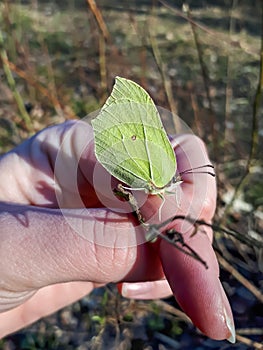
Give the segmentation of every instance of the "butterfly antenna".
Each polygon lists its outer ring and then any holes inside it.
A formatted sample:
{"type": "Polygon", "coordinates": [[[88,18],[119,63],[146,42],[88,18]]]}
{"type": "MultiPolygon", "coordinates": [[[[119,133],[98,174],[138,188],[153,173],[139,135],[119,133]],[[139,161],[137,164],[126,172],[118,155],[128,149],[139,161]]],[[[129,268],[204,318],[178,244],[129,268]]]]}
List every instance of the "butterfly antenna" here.
{"type": "Polygon", "coordinates": [[[194,171],[196,170],[208,167],[214,169],[214,166],[211,164],[208,164],[204,165],[192,168],[193,169],[188,169],[180,173],[180,177],[182,175],[194,173],[195,174],[208,174],[214,177],[215,177],[215,173],[214,172],[206,171],[194,171]]]}

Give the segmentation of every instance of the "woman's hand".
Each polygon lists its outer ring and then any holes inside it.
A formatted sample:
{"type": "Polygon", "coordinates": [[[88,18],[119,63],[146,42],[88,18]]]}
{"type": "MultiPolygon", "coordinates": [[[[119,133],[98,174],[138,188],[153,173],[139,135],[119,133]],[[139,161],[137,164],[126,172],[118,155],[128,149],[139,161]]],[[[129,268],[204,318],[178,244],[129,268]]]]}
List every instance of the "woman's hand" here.
{"type": "MultiPolygon", "coordinates": [[[[211,244],[212,234],[210,230],[202,228],[193,235],[193,227],[186,221],[176,221],[169,225],[183,234],[185,242],[195,250],[207,263],[208,270],[198,261],[177,250],[172,245],[161,239],[154,243],[145,242],[143,229],[134,221],[129,213],[122,213],[108,209],[115,200],[119,208],[128,208],[128,204],[119,202],[109,190],[110,178],[107,173],[96,161],[92,139],[92,128],[84,122],[72,121],[45,129],[0,159],[0,269],[1,273],[0,288],[0,336],[2,337],[23,327],[79,299],[96,287],[111,282],[122,282],[121,287],[123,296],[134,298],[160,298],[173,293],[182,307],[198,328],[208,336],[215,339],[228,339],[234,341],[234,325],[230,307],[220,282],[218,265],[211,244]]],[[[142,215],[151,222],[157,222],[161,211],[162,221],[177,214],[187,215],[210,222],[214,213],[216,201],[216,187],[214,178],[206,174],[185,174],[175,196],[167,195],[163,204],[158,196],[151,196],[142,206],[142,215]]],[[[202,141],[193,135],[181,135],[173,139],[177,162],[179,172],[209,163],[208,157],[202,141]]]]}

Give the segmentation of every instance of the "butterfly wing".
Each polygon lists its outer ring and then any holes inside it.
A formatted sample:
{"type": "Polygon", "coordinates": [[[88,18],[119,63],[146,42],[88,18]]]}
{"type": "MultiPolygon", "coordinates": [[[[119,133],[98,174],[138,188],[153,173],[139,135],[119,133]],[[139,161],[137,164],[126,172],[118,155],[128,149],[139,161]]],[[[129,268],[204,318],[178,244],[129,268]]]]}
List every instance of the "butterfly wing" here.
{"type": "Polygon", "coordinates": [[[96,157],[105,168],[114,176],[125,183],[134,188],[143,188],[150,191],[152,187],[164,187],[171,180],[175,173],[176,167],[176,161],[174,152],[164,129],[157,109],[148,93],[137,84],[130,80],[119,77],[116,77],[116,81],[111,94],[102,108],[99,114],[92,122],[95,139],[95,149],[96,157]]]}

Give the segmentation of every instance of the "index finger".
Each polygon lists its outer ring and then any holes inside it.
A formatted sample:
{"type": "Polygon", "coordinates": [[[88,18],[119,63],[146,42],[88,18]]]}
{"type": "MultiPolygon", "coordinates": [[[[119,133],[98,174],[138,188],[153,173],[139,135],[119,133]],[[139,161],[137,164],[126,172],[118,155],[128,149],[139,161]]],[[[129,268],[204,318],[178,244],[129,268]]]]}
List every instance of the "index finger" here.
{"type": "MultiPolygon", "coordinates": [[[[159,254],[165,275],[169,283],[177,301],[196,326],[205,334],[214,339],[226,339],[230,338],[234,341],[234,324],[229,303],[221,285],[219,278],[219,270],[215,255],[210,241],[207,235],[198,231],[196,235],[188,240],[188,244],[208,264],[208,270],[197,260],[175,249],[172,245],[165,241],[161,240],[159,247],[159,254]]],[[[175,223],[176,230],[180,231],[180,223],[175,223]]]]}
{"type": "Polygon", "coordinates": [[[209,222],[214,215],[216,207],[216,201],[217,193],[215,177],[211,176],[214,172],[206,165],[212,165],[205,146],[201,139],[193,135],[180,135],[172,140],[176,155],[178,171],[182,180],[182,184],[180,185],[181,195],[180,201],[177,205],[179,211],[196,219],[202,218],[209,222]],[[195,169],[198,167],[204,167],[201,169],[195,169]]]}
{"type": "MultiPolygon", "coordinates": [[[[192,237],[193,229],[193,225],[186,220],[173,221],[170,226],[178,232],[182,233],[183,241],[187,243],[208,265],[208,270],[197,260],[174,248],[174,246],[163,240],[160,241],[159,247],[159,254],[166,277],[177,300],[183,309],[201,331],[210,337],[216,339],[228,339],[234,342],[234,324],[231,309],[228,301],[219,279],[219,269],[215,254],[212,247],[211,240],[212,234],[211,230],[200,228],[192,237]]],[[[185,215],[195,219],[203,219],[209,222],[213,217],[216,205],[216,183],[214,178],[208,174],[194,174],[189,174],[183,175],[183,182],[180,186],[180,200],[178,204],[175,200],[170,199],[170,203],[165,206],[163,215],[165,217],[177,214],[185,215]]],[[[205,147],[201,140],[194,136],[190,135],[181,135],[173,140],[175,148],[178,168],[179,172],[210,163],[205,147]]]]}

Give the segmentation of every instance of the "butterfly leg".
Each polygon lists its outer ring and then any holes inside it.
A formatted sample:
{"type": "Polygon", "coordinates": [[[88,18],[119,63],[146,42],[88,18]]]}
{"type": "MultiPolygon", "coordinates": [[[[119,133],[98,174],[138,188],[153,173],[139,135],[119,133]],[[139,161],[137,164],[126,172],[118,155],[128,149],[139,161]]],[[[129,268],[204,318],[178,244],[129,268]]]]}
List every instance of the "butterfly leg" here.
{"type": "Polygon", "coordinates": [[[121,184],[118,184],[117,189],[114,189],[114,192],[116,196],[124,199],[130,204],[134,214],[139,222],[139,223],[145,227],[149,226],[145,223],[145,220],[141,213],[140,209],[136,200],[132,193],[124,188],[121,184]]]}
{"type": "Polygon", "coordinates": [[[165,202],[165,197],[160,193],[158,193],[159,198],[161,198],[162,202],[158,210],[158,218],[160,222],[161,220],[161,213],[163,206],[165,202]]]}

